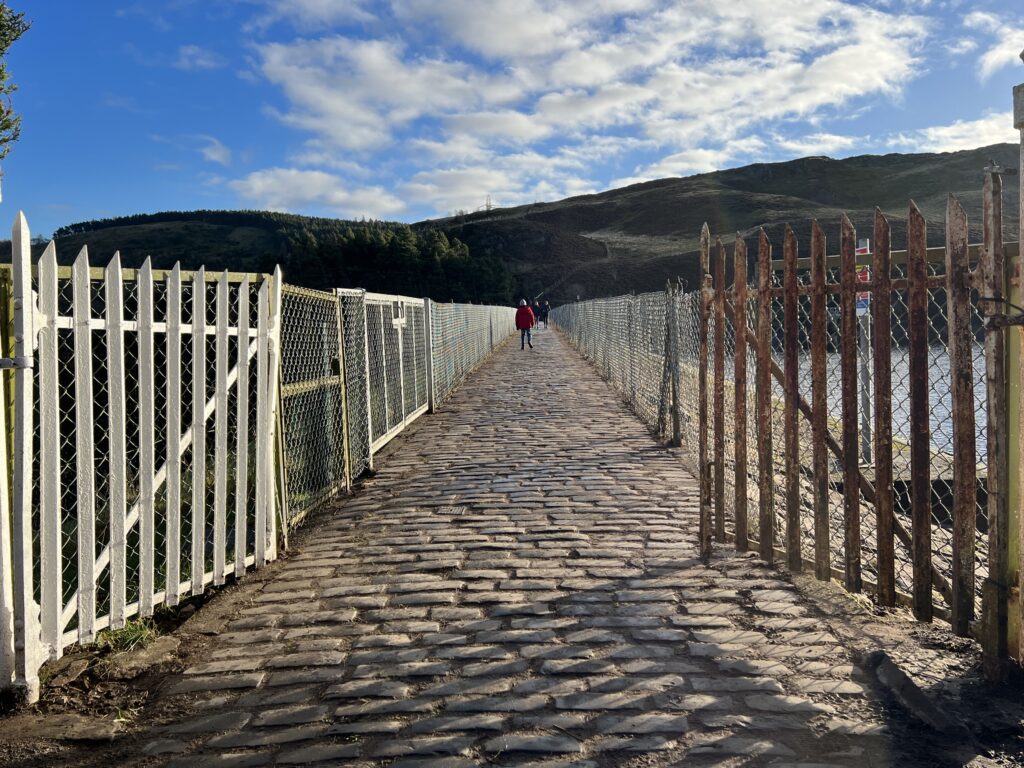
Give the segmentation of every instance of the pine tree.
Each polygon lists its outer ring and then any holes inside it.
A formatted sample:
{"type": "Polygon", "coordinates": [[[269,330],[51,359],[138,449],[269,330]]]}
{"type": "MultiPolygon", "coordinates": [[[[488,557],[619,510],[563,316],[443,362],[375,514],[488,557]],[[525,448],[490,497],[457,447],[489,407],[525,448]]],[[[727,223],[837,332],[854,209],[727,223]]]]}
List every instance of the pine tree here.
{"type": "Polygon", "coordinates": [[[16,90],[16,86],[12,83],[6,66],[5,57],[10,47],[31,25],[24,17],[24,13],[16,13],[4,2],[0,1],[0,159],[6,157],[10,150],[12,143],[20,137],[21,117],[14,112],[9,96],[16,90]]]}

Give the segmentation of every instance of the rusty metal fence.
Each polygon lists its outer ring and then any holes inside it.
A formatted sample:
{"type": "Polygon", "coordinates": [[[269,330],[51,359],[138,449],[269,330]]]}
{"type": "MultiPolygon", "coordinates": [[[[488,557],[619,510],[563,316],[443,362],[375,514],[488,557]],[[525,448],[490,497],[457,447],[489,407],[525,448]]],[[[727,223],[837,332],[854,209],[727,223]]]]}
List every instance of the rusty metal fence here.
{"type": "Polygon", "coordinates": [[[705,227],[701,237],[701,289],[687,293],[671,286],[664,292],[587,301],[556,308],[550,317],[653,430],[681,447],[684,460],[701,480],[701,551],[707,557],[714,540],[757,551],[762,558],[842,582],[851,592],[870,591],[881,606],[907,605],[919,619],[946,618],[959,635],[973,634],[983,642],[989,669],[996,670],[1007,656],[1007,606],[1009,600],[1005,373],[993,369],[1004,363],[1004,260],[1016,256],[1016,246],[1001,243],[999,176],[987,174],[984,196],[984,243],[968,246],[966,214],[953,196],[948,203],[945,247],[927,249],[925,219],[912,204],[907,217],[907,251],[891,250],[889,220],[877,213],[870,243],[858,249],[857,232],[844,216],[837,256],[826,256],[825,235],[815,222],[809,242],[801,244],[788,227],[779,254],[762,229],[751,252],[738,234],[728,259],[724,244],[705,227]]]}

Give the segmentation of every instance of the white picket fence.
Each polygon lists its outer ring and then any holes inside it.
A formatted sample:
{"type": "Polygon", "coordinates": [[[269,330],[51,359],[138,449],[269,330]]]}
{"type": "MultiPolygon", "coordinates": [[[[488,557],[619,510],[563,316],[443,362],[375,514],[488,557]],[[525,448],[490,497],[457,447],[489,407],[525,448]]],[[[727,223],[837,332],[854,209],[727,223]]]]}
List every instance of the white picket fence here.
{"type": "MultiPolygon", "coordinates": [[[[45,660],[58,658],[69,644],[91,642],[100,630],[121,628],[132,615],[149,616],[158,604],[175,605],[180,599],[277,557],[276,452],[280,341],[281,275],[239,275],[153,271],[148,259],[140,270],[122,270],[117,253],[105,269],[90,269],[84,248],[70,269],[58,266],[55,244],[50,242],[33,273],[28,224],[19,213],[12,236],[13,356],[1,359],[5,404],[13,386],[13,445],[0,438],[0,689],[14,683],[33,701],[38,695],[38,669],[45,660]]],[[[0,436],[7,435],[8,410],[0,407],[0,436]]]]}
{"type": "Polygon", "coordinates": [[[0,423],[0,690],[14,684],[32,701],[39,695],[39,668],[74,643],[90,644],[103,629],[120,629],[132,616],[151,616],[158,605],[171,605],[275,558],[289,527],[373,466],[373,456],[412,422],[436,406],[514,330],[514,308],[437,302],[343,288],[330,293],[283,285],[280,269],[273,276],[153,270],[148,259],[139,270],[122,269],[117,253],[105,269],[91,268],[84,248],[71,267],[58,266],[54,242],[33,266],[28,225],[20,213],[12,235],[12,264],[0,268],[0,321],[10,298],[14,347],[0,351],[0,423]]]}

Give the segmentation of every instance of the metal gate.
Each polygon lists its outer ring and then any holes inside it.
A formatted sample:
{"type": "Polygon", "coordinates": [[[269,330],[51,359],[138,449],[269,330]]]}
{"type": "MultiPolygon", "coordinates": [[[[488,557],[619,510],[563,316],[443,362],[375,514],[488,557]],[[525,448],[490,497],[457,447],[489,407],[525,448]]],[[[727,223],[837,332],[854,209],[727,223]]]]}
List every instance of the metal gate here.
{"type": "Polygon", "coordinates": [[[366,293],[365,298],[365,324],[367,343],[367,407],[369,418],[370,450],[375,453],[404,429],[406,425],[427,411],[429,406],[427,373],[429,340],[426,335],[424,300],[384,294],[366,293]]]}

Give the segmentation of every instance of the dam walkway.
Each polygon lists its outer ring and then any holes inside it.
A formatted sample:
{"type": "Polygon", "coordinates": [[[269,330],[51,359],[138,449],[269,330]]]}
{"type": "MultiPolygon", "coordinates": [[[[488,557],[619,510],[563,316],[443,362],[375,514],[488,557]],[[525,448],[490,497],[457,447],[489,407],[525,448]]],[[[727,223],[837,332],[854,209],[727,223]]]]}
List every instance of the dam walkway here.
{"type": "Polygon", "coordinates": [[[359,490],[316,516],[291,542],[291,551],[235,596],[224,628],[192,655],[184,669],[162,681],[153,715],[107,748],[77,748],[49,762],[189,766],[335,765],[358,766],[709,766],[713,765],[876,766],[912,764],[920,742],[901,737],[889,703],[856,664],[858,652],[835,627],[847,619],[822,609],[783,571],[721,546],[707,565],[697,559],[698,485],[671,450],[658,443],[591,367],[554,329],[537,331],[531,351],[510,340],[459,389],[444,409],[412,427],[359,490]]]}

